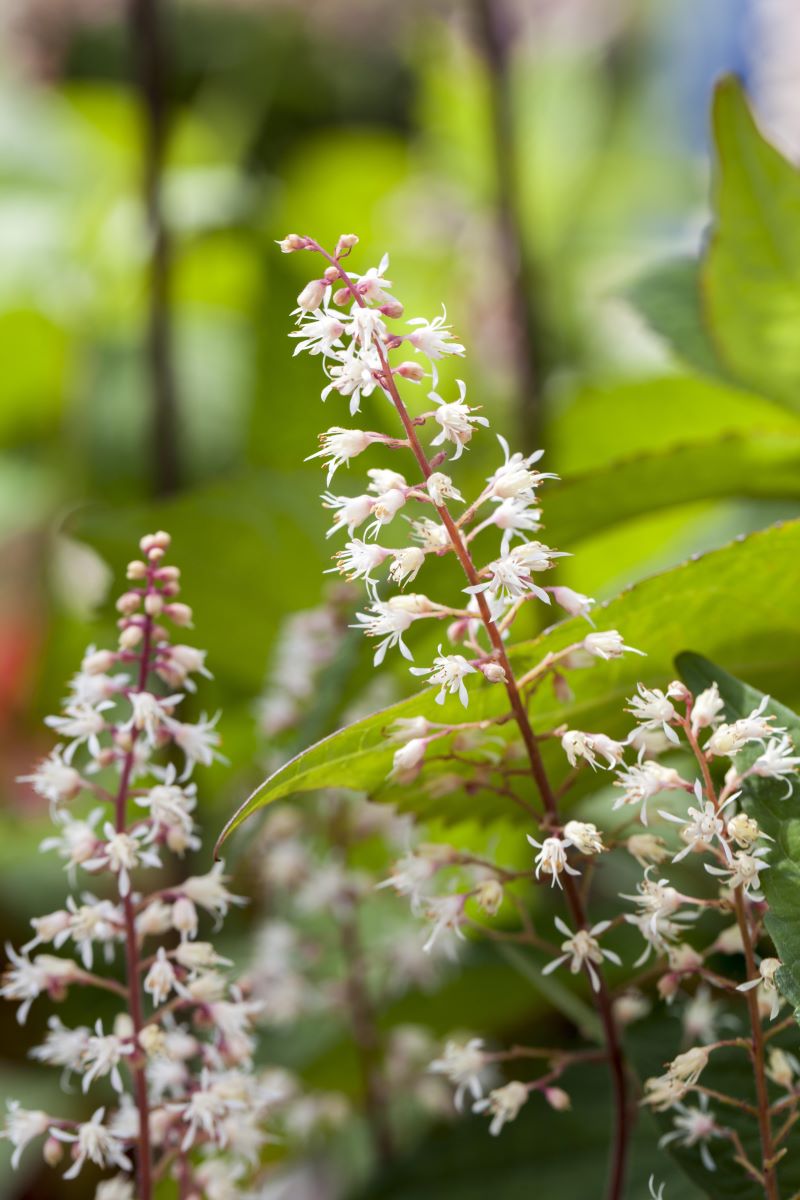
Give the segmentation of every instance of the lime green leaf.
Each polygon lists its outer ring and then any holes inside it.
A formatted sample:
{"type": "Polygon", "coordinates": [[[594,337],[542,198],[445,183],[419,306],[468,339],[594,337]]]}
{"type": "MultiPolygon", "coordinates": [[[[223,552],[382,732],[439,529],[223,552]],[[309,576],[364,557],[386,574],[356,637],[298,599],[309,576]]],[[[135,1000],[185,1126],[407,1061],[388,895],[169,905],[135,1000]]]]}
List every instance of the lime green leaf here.
{"type": "MultiPolygon", "coordinates": [[[[767,530],[636,585],[597,610],[598,628],[620,628],[629,644],[647,652],[647,659],[631,655],[570,677],[577,696],[569,704],[560,703],[545,686],[532,697],[530,709],[535,730],[550,730],[565,721],[578,728],[620,733],[625,727],[622,710],[625,698],[639,678],[653,684],[670,679],[673,655],[688,642],[701,645],[711,654],[728,654],[735,648],[735,664],[771,687],[792,688],[792,659],[800,649],[800,614],[796,606],[797,564],[800,559],[800,522],[767,530]]],[[[252,813],[282,796],[327,787],[360,789],[426,816],[437,814],[455,821],[469,815],[486,820],[508,812],[508,804],[488,791],[468,796],[460,791],[436,798],[420,783],[410,789],[386,785],[394,748],[387,738],[387,728],[396,718],[423,715],[433,720],[458,722],[464,711],[455,698],[437,706],[433,689],[350,725],[297,756],[262,783],[225,826],[219,844],[252,813]]],[[[547,652],[558,650],[585,636],[586,622],[571,619],[511,652],[518,675],[540,660],[547,652]]],[[[505,712],[505,692],[487,685],[472,688],[469,718],[480,719],[505,712]]],[[[555,780],[566,771],[561,747],[548,742],[543,745],[546,766],[555,780]]]]}
{"type": "Polygon", "coordinates": [[[681,258],[657,264],[636,279],[626,291],[627,297],[645,321],[668,345],[677,357],[702,374],[726,380],[728,374],[716,351],[702,314],[698,264],[694,259],[681,258]]]}
{"type": "Polygon", "coordinates": [[[714,228],[700,276],[704,315],[722,363],[737,378],[796,409],[800,408],[800,344],[796,335],[800,319],[800,174],[759,132],[739,81],[731,77],[718,84],[713,109],[713,126],[717,158],[713,192],[714,228]]]}
{"type": "Polygon", "coordinates": [[[705,442],[675,446],[660,453],[646,454],[581,475],[567,478],[546,492],[547,531],[553,545],[570,546],[616,524],[649,512],[701,500],[734,496],[768,498],[800,496],[800,430],[724,436],[705,442]]]}
{"type": "MultiPolygon", "coordinates": [[[[762,877],[763,890],[769,905],[766,926],[783,964],[778,976],[779,988],[795,1009],[796,1016],[800,1021],[800,784],[795,777],[791,794],[787,796],[787,783],[764,778],[753,778],[745,781],[743,788],[745,804],[765,832],[774,839],[769,859],[770,867],[762,877]]],[[[701,690],[716,681],[726,706],[726,716],[731,721],[747,715],[762,702],[764,693],[742,682],[708,660],[692,653],[683,653],[675,660],[688,686],[695,690],[701,690]]],[[[770,698],[765,711],[775,715],[775,725],[786,728],[796,747],[800,747],[800,716],[770,698]]]]}

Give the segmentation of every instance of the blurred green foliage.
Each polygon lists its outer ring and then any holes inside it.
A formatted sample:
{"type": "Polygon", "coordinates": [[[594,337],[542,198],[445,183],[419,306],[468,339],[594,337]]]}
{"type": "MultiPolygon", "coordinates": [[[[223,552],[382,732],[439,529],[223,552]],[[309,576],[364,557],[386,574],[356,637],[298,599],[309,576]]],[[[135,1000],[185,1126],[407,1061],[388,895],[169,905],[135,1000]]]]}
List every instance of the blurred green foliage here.
{"type": "MultiPolygon", "coordinates": [[[[339,21],[282,5],[175,4],[168,12],[169,143],[163,179],[164,216],[172,237],[171,304],[179,411],[180,489],[169,498],[152,495],[153,392],[144,340],[149,308],[149,244],[142,206],[143,120],[125,24],[108,16],[68,27],[58,65],[45,82],[5,62],[0,80],[0,550],[0,721],[5,764],[0,877],[4,934],[18,943],[46,898],[59,903],[63,878],[35,849],[47,817],[12,780],[47,746],[38,723],[56,705],[85,645],[112,634],[107,572],[85,549],[90,545],[119,575],[144,531],[168,528],[215,680],[201,695],[206,708],[221,706],[228,767],[215,767],[200,806],[211,835],[266,773],[253,711],[281,617],[320,598],[327,561],[319,466],[304,463],[321,428],[342,419],[337,397],[321,408],[317,365],[290,358],[289,314],[308,267],[304,256],[281,257],[273,241],[293,229],[331,243],[345,230],[359,233],[358,262],[365,267],[390,249],[396,289],[411,316],[436,313],[442,302],[471,354],[459,368],[496,429],[514,435],[534,397],[521,393],[509,346],[516,318],[497,236],[498,175],[490,108],[495,87],[468,3],[439,10],[381,2],[339,21]]],[[[714,238],[704,259],[652,266],[704,210],[704,170],[654,104],[651,69],[660,23],[644,3],[600,45],[521,38],[508,66],[522,239],[536,285],[547,462],[565,481],[543,492],[547,537],[576,556],[559,567],[558,580],[608,599],[634,582],[601,616],[649,654],[644,675],[655,684],[668,676],[674,654],[690,646],[796,704],[798,529],[790,524],[719,550],[734,537],[800,514],[800,422],[796,414],[797,172],[763,141],[735,84],[718,94],[714,238]],[[717,552],[655,580],[642,578],[708,549],[717,552]]],[[[537,1187],[577,1199],[595,1188],[605,1147],[605,1100],[589,1083],[573,1117],[524,1118],[497,1144],[469,1127],[440,1132],[374,1196],[483,1196],[490,1185],[505,1200],[537,1187]],[[546,1157],[566,1147],[586,1158],[573,1178],[546,1157]]],[[[502,1036],[520,1034],[556,1001],[551,993],[526,995],[514,966],[495,962],[463,969],[475,1021],[501,990],[505,1002],[486,1024],[502,1036]]],[[[325,748],[307,786],[333,782],[372,786],[387,772],[380,715],[353,732],[359,754],[333,762],[325,748]]],[[[628,663],[580,686],[577,704],[604,726],[640,670],[628,663]]],[[[351,1087],[356,1067],[339,1029],[302,1055],[309,1076],[351,1087]]],[[[354,642],[338,700],[322,709],[316,733],[333,733],[347,700],[370,679],[370,647],[354,642]]],[[[446,1032],[456,985],[433,1012],[429,997],[413,997],[386,1022],[424,1017],[446,1032]]],[[[646,1131],[629,1194],[643,1196],[648,1174],[674,1178],[646,1131]]],[[[465,457],[464,488],[495,465],[490,438],[465,457]]],[[[0,1034],[18,1073],[24,1052],[9,1013],[0,1015],[0,1034]]],[[[44,1195],[34,1177],[3,1185],[8,1195],[44,1195]]],[[[382,420],[380,398],[365,403],[365,425],[382,420]]],[[[395,695],[411,692],[408,674],[397,669],[395,695]]],[[[561,627],[534,647],[564,641],[561,627]]],[[[679,1180],[669,1197],[695,1195],[679,1180]]],[[[564,716],[543,698],[543,715],[564,716]]]]}

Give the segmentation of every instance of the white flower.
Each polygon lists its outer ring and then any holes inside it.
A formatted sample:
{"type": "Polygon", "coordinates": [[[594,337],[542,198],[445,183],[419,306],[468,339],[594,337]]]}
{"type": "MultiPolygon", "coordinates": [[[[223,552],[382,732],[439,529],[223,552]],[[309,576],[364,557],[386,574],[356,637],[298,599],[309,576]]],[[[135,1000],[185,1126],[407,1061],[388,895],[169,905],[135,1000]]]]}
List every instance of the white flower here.
{"type": "Polygon", "coordinates": [[[457,379],[460,400],[452,402],[446,402],[435,392],[428,393],[430,398],[439,406],[433,413],[434,419],[439,425],[441,431],[432,441],[431,445],[439,445],[447,441],[451,442],[457,447],[454,460],[460,457],[464,448],[471,439],[476,423],[487,427],[489,423],[486,418],[473,415],[477,410],[467,405],[464,401],[467,387],[463,381],[457,379]]]}
{"type": "Polygon", "coordinates": [[[433,1073],[445,1075],[450,1082],[455,1085],[454,1104],[457,1111],[462,1111],[464,1097],[468,1092],[475,1101],[483,1096],[482,1077],[486,1072],[486,1058],[483,1050],[484,1042],[479,1038],[473,1038],[465,1042],[450,1040],[446,1042],[442,1057],[431,1062],[428,1069],[433,1073]]]}
{"type": "Polygon", "coordinates": [[[585,636],[582,643],[584,649],[591,655],[605,660],[609,660],[620,657],[626,652],[632,652],[644,656],[644,652],[625,644],[622,635],[616,630],[594,632],[585,636]]]}
{"type": "Polygon", "coordinates": [[[349,465],[350,460],[362,452],[375,441],[382,440],[380,436],[365,431],[340,427],[333,427],[320,435],[321,449],[306,458],[306,462],[318,457],[329,459],[324,465],[328,468],[327,485],[329,486],[336,470],[342,465],[349,465]]]}
{"type": "Polygon", "coordinates": [[[424,760],[429,739],[425,738],[415,738],[405,743],[394,752],[392,768],[389,778],[402,783],[407,783],[412,781],[418,773],[424,760]]]}
{"type": "Polygon", "coordinates": [[[466,593],[474,594],[489,589],[499,596],[511,600],[531,593],[548,605],[551,601],[548,592],[533,582],[532,574],[550,569],[554,566],[553,559],[563,556],[564,552],[554,551],[538,541],[518,544],[505,556],[490,563],[484,570],[490,575],[487,581],[464,589],[466,593]]]}
{"type": "Polygon", "coordinates": [[[786,799],[792,794],[793,785],[786,776],[796,775],[800,766],[800,757],[794,754],[794,745],[787,734],[780,738],[770,738],[762,752],[749,768],[746,774],[775,779],[784,779],[787,788],[782,798],[786,799]]]}
{"type": "Polygon", "coordinates": [[[352,627],[362,629],[366,636],[381,638],[373,659],[374,665],[379,666],[383,661],[388,649],[397,646],[404,657],[413,661],[413,655],[403,640],[403,635],[420,614],[407,607],[397,604],[397,597],[387,601],[374,601],[365,613],[355,613],[358,625],[352,627]]]}
{"type": "Polygon", "coordinates": [[[303,289],[297,297],[298,311],[301,313],[311,311],[317,311],[322,303],[326,293],[327,285],[326,281],[322,279],[313,279],[303,289]]]}
{"type": "Polygon", "coordinates": [[[492,1115],[489,1131],[492,1136],[497,1136],[507,1122],[515,1119],[528,1098],[528,1086],[515,1080],[501,1087],[493,1089],[487,1098],[476,1101],[473,1105],[473,1112],[480,1113],[487,1111],[492,1115]]]}
{"type": "Polygon", "coordinates": [[[450,536],[445,526],[427,518],[411,521],[411,538],[420,544],[425,551],[438,552],[449,548],[451,544],[450,536]]]}
{"type": "Polygon", "coordinates": [[[437,383],[436,361],[450,355],[463,356],[466,348],[454,340],[450,328],[446,323],[446,311],[443,305],[441,315],[435,317],[430,321],[423,317],[412,318],[406,323],[416,327],[405,339],[420,353],[424,354],[431,363],[434,388],[437,383]]]}
{"type": "Polygon", "coordinates": [[[434,853],[409,853],[393,864],[391,876],[376,885],[377,889],[391,887],[400,895],[410,897],[412,912],[418,912],[423,901],[425,888],[433,876],[443,864],[443,860],[434,853]]]}
{"type": "Polygon", "coordinates": [[[312,312],[304,312],[301,316],[298,329],[290,333],[289,337],[301,339],[295,348],[293,354],[295,356],[304,351],[308,351],[310,355],[328,355],[336,347],[341,346],[341,338],[345,330],[345,326],[338,316],[327,313],[318,308],[312,312]]]}
{"type": "Polygon", "coordinates": [[[526,457],[519,452],[511,454],[507,439],[497,434],[506,461],[488,479],[488,492],[492,497],[502,501],[513,498],[523,497],[530,501],[533,497],[533,490],[544,478],[556,479],[557,475],[540,473],[531,469],[532,465],[540,460],[545,451],[539,450],[526,457]]]}
{"type": "Polygon", "coordinates": [[[31,774],[17,777],[17,782],[30,783],[34,791],[52,804],[62,803],[75,797],[81,790],[83,782],[79,772],[65,761],[62,746],[56,746],[47,757],[42,760],[31,774]]]}
{"type": "Polygon", "coordinates": [[[369,348],[375,340],[384,340],[387,332],[386,325],[380,312],[354,303],[350,311],[349,322],[346,332],[355,344],[364,349],[369,348]]]}
{"type": "Polygon", "coordinates": [[[589,614],[596,601],[592,598],[563,585],[549,588],[550,593],[557,604],[561,607],[571,616],[583,616],[593,625],[589,614]]]}
{"type": "Polygon", "coordinates": [[[20,1007],[17,1012],[17,1022],[24,1024],[33,1001],[45,991],[61,992],[63,988],[80,977],[81,971],[72,960],[48,955],[37,955],[32,961],[25,955],[18,954],[11,945],[6,944],[6,954],[12,965],[6,969],[0,989],[0,997],[13,1001],[20,1001],[20,1007]]]}
{"type": "Polygon", "coordinates": [[[669,852],[663,839],[654,834],[642,833],[629,836],[625,844],[627,850],[642,867],[663,862],[669,857],[669,852]]]}
{"type": "Polygon", "coordinates": [[[581,873],[568,863],[566,852],[567,843],[560,838],[555,836],[546,837],[543,842],[539,842],[530,835],[526,835],[528,841],[533,847],[538,849],[538,853],[535,858],[535,875],[538,880],[541,873],[551,876],[551,887],[556,884],[562,886],[560,876],[564,872],[577,877],[581,873]]]}
{"type": "Polygon", "coordinates": [[[48,1114],[40,1110],[23,1109],[17,1101],[7,1100],[8,1111],[4,1130],[0,1132],[0,1136],[8,1139],[14,1148],[10,1164],[14,1170],[18,1168],[21,1156],[28,1144],[33,1140],[47,1132],[51,1121],[48,1114]]]}
{"type": "Polygon", "coordinates": [[[717,683],[713,682],[709,687],[695,697],[691,712],[691,728],[695,737],[703,729],[720,723],[721,715],[724,710],[724,701],[721,699],[717,683]]]}
{"type": "Polygon", "coordinates": [[[129,720],[120,726],[121,730],[133,728],[144,733],[149,743],[154,746],[159,745],[159,734],[168,724],[170,714],[167,710],[180,703],[183,698],[182,693],[160,698],[148,691],[130,692],[129,697],[132,708],[132,714],[129,720]]]}
{"type": "Polygon", "coordinates": [[[593,991],[599,990],[600,980],[595,967],[602,964],[604,958],[620,966],[622,961],[615,952],[601,947],[596,939],[610,927],[611,921],[603,921],[587,929],[580,929],[574,934],[560,917],[555,917],[556,928],[566,937],[561,946],[563,954],[550,962],[541,971],[546,975],[551,973],[568,960],[570,961],[570,972],[577,975],[584,967],[589,975],[593,991]]]}
{"type": "Polygon", "coordinates": [[[88,1040],[91,1035],[89,1028],[82,1026],[72,1029],[65,1027],[57,1015],[52,1015],[48,1020],[48,1032],[43,1043],[31,1050],[31,1057],[48,1065],[64,1067],[67,1073],[78,1070],[82,1065],[88,1040]]]}
{"type": "MultiPolygon", "coordinates": [[[[369,345],[359,350],[354,344],[348,349],[334,353],[336,364],[327,368],[327,373],[331,382],[322,390],[321,397],[324,401],[333,389],[346,397],[350,397],[349,411],[352,416],[360,411],[360,401],[362,397],[369,397],[376,385],[375,372],[380,370],[381,366],[380,360],[375,350],[369,345]]],[[[373,317],[369,310],[359,310],[368,314],[373,317]]],[[[363,319],[361,323],[366,329],[366,323],[363,319]]]]}
{"type": "Polygon", "coordinates": [[[226,916],[230,905],[240,906],[246,904],[246,899],[232,894],[226,886],[228,879],[223,873],[225,868],[224,862],[218,860],[207,874],[188,878],[179,887],[185,897],[221,920],[226,916]]]}
{"type": "Polygon", "coordinates": [[[146,795],[136,798],[135,803],[149,811],[150,817],[156,827],[170,828],[178,827],[191,834],[194,826],[192,814],[196,807],[196,785],[191,784],[183,788],[175,782],[176,772],[174,765],[169,763],[163,782],[151,788],[146,795]]]}
{"type": "Polygon", "coordinates": [[[674,1129],[660,1138],[658,1146],[663,1147],[673,1142],[684,1147],[699,1147],[701,1161],[707,1170],[714,1171],[716,1167],[707,1144],[712,1138],[722,1136],[717,1126],[714,1114],[708,1110],[708,1096],[701,1093],[699,1100],[699,1107],[687,1106],[679,1102],[675,1106],[677,1114],[673,1120],[674,1129]]]}
{"type": "Polygon", "coordinates": [[[154,1005],[159,1005],[167,999],[176,982],[176,977],[174,969],[166,954],[165,948],[161,946],[145,977],[143,986],[145,991],[152,996],[154,1005]]]}
{"type": "Polygon", "coordinates": [[[57,734],[71,740],[63,754],[63,762],[70,764],[77,748],[85,743],[92,757],[96,758],[101,752],[99,736],[107,727],[103,712],[113,707],[113,701],[105,701],[93,706],[86,704],[72,704],[65,706],[64,715],[47,716],[44,723],[55,730],[57,734]]]}
{"type": "Polygon", "coordinates": [[[581,822],[576,820],[569,820],[564,827],[563,834],[565,844],[573,846],[583,854],[589,856],[602,853],[606,848],[602,841],[602,837],[594,823],[581,822]]]}
{"type": "Polygon", "coordinates": [[[201,1078],[200,1087],[194,1092],[186,1103],[173,1106],[181,1115],[188,1127],[180,1148],[184,1153],[193,1145],[198,1132],[202,1132],[221,1149],[227,1144],[222,1123],[231,1111],[242,1111],[247,1107],[243,1100],[231,1100],[212,1078],[208,1070],[204,1069],[201,1078]]]}
{"type": "MultiPolygon", "coordinates": [[[[85,968],[91,971],[93,964],[93,943],[97,941],[106,944],[106,954],[108,959],[110,952],[109,943],[121,936],[124,929],[124,919],[122,909],[108,900],[99,900],[87,891],[82,897],[83,903],[79,905],[72,896],[67,898],[67,907],[69,919],[67,932],[75,944],[85,968]]],[[[58,938],[55,943],[58,948],[64,939],[58,938]]]]}
{"type": "Polygon", "coordinates": [[[357,292],[366,302],[380,306],[393,303],[393,298],[387,291],[393,287],[393,283],[384,277],[389,265],[389,255],[384,253],[377,268],[371,268],[361,276],[351,274],[351,280],[357,292]]]}
{"type": "Polygon", "coordinates": [[[375,544],[371,545],[360,539],[355,539],[345,544],[345,548],[337,553],[334,557],[337,563],[336,569],[350,580],[362,578],[369,584],[374,582],[371,572],[379,566],[391,555],[391,551],[375,544]]]}
{"type": "Polygon", "coordinates": [[[370,495],[364,494],[353,497],[335,495],[329,491],[322,495],[323,507],[334,511],[333,522],[325,537],[330,537],[340,529],[346,527],[348,534],[352,539],[355,529],[371,516],[375,501],[370,495]]]}
{"type": "Polygon", "coordinates": [[[694,792],[700,808],[689,807],[687,819],[659,809],[661,817],[682,826],[681,836],[685,843],[685,848],[673,857],[673,862],[678,862],[694,850],[707,850],[716,838],[727,857],[731,861],[731,851],[727,841],[727,831],[725,823],[720,814],[727,805],[735,801],[739,793],[732,795],[718,809],[711,800],[703,801],[702,782],[698,779],[695,784],[694,792]]]}
{"type": "Polygon", "coordinates": [[[728,877],[729,886],[733,888],[741,886],[746,894],[756,901],[763,898],[759,892],[760,882],[760,873],[770,865],[762,860],[769,851],[766,847],[749,852],[739,850],[735,852],[731,866],[727,868],[718,868],[705,863],[705,870],[711,874],[728,877]]]}
{"type": "Polygon", "coordinates": [[[94,1200],[136,1200],[133,1181],[120,1175],[101,1182],[96,1189],[94,1200]]]}
{"type": "Polygon", "coordinates": [[[776,975],[782,964],[780,960],[774,957],[768,957],[761,960],[758,968],[759,972],[758,977],[736,986],[738,991],[745,992],[757,987],[762,987],[764,992],[771,998],[772,1007],[770,1017],[773,1021],[781,1008],[781,998],[777,988],[776,975]]]}
{"type": "Polygon", "coordinates": [[[680,738],[670,724],[678,715],[670,699],[659,689],[648,689],[641,682],[637,686],[638,694],[628,699],[629,707],[625,710],[631,713],[642,728],[647,729],[661,728],[668,739],[677,744],[680,738]]]}
{"type": "Polygon", "coordinates": [[[90,1121],[79,1125],[76,1133],[54,1128],[51,1135],[62,1141],[76,1144],[77,1156],[73,1165],[64,1175],[64,1179],[73,1179],[78,1176],[87,1159],[102,1169],[112,1165],[129,1172],[133,1170],[133,1164],[124,1151],[123,1143],[102,1124],[106,1109],[100,1107],[93,1115],[90,1121]]]}
{"type": "Polygon", "coordinates": [[[621,805],[634,804],[641,804],[641,819],[643,824],[647,824],[647,803],[654,796],[664,790],[692,790],[692,785],[683,779],[675,769],[666,767],[654,760],[645,760],[635,765],[629,766],[618,773],[614,786],[623,788],[623,795],[616,800],[613,807],[616,811],[621,805]]]}
{"type": "Polygon", "coordinates": [[[182,723],[170,718],[169,723],[169,730],[176,745],[184,752],[185,764],[181,778],[182,782],[189,778],[195,765],[211,766],[215,760],[225,762],[224,758],[216,749],[221,741],[220,735],[215,728],[221,714],[217,712],[210,720],[204,711],[197,723],[182,723]]]}
{"type": "Polygon", "coordinates": [[[425,901],[424,916],[433,922],[433,927],[426,941],[423,946],[423,950],[427,953],[431,951],[443,932],[449,931],[454,933],[456,937],[465,940],[461,927],[463,922],[465,898],[461,893],[449,896],[431,897],[425,901]]]}
{"type": "Polygon", "coordinates": [[[120,1093],[124,1090],[119,1065],[126,1056],[130,1056],[134,1049],[133,1044],[113,1034],[104,1035],[102,1021],[98,1019],[95,1026],[95,1034],[88,1038],[84,1054],[84,1065],[86,1069],[82,1082],[82,1091],[87,1092],[94,1080],[110,1074],[110,1081],[115,1090],[120,1093]]]}
{"type": "Polygon", "coordinates": [[[435,699],[438,704],[443,704],[447,693],[458,695],[465,708],[468,704],[468,694],[464,680],[467,674],[477,673],[475,668],[460,654],[444,655],[441,643],[438,648],[439,652],[430,668],[410,668],[411,674],[428,676],[428,682],[433,685],[441,685],[440,690],[435,699]]]}
{"type": "Polygon", "coordinates": [[[447,499],[452,499],[463,503],[463,497],[459,491],[454,485],[451,478],[447,474],[440,472],[433,472],[426,481],[426,488],[431,499],[436,507],[442,507],[447,499]]]}
{"type": "Polygon", "coordinates": [[[402,584],[413,581],[424,563],[425,555],[423,551],[415,546],[393,551],[393,561],[389,569],[389,576],[392,581],[398,584],[402,584]]]}
{"type": "Polygon", "coordinates": [[[97,843],[94,856],[82,864],[86,871],[97,871],[107,869],[118,876],[119,895],[124,898],[130,891],[130,872],[140,865],[156,868],[162,866],[156,848],[144,846],[144,842],[149,836],[149,831],[143,827],[136,828],[132,834],[116,830],[111,822],[106,822],[103,831],[106,841],[97,843]]]}
{"type": "Polygon", "coordinates": [[[42,851],[56,850],[65,863],[69,871],[91,858],[98,844],[98,838],[94,828],[105,814],[105,810],[100,806],[91,811],[85,820],[76,820],[66,811],[58,811],[53,814],[54,823],[61,826],[61,832],[43,840],[39,846],[42,851]]]}
{"type": "Polygon", "coordinates": [[[609,769],[621,762],[625,751],[624,745],[602,734],[593,734],[569,729],[562,735],[561,744],[571,766],[575,767],[579,758],[585,759],[594,771],[597,766],[597,755],[605,758],[609,769]]]}
{"type": "Polygon", "coordinates": [[[732,757],[737,753],[750,741],[763,741],[775,733],[786,732],[773,727],[774,715],[762,716],[770,697],[764,696],[758,707],[747,716],[732,723],[719,725],[710,736],[704,747],[706,753],[717,756],[726,755],[732,757]]]}

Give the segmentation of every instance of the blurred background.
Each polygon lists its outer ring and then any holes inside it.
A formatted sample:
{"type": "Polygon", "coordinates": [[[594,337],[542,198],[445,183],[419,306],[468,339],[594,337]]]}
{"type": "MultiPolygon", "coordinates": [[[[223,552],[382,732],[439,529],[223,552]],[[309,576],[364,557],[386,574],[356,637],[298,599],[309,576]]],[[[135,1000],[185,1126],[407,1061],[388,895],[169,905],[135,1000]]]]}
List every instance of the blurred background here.
{"type": "MultiPolygon", "coordinates": [[[[102,644],[113,628],[112,581],[145,531],[168,528],[214,677],[197,708],[221,709],[227,767],[215,766],[199,797],[207,845],[272,762],[337,726],[345,711],[364,711],[409,690],[407,677],[371,682],[370,651],[344,632],[353,600],[326,592],[327,553],[319,465],[303,461],[340,411],[319,405],[319,364],[291,357],[290,312],[309,269],[305,255],[280,255],[274,241],[292,230],[332,245],[342,231],[360,235],[353,266],[363,271],[389,250],[395,290],[410,317],[446,311],[469,355],[457,368],[496,428],[527,449],[545,445],[547,467],[569,482],[613,480],[644,456],[663,456],[659,480],[575,528],[560,580],[602,598],[655,571],[800,511],[796,478],[753,483],[746,473],[670,469],[674,449],[784,428],[793,418],[760,395],[682,365],[636,311],[631,289],[655,261],[699,251],[709,217],[709,106],[713,79],[726,70],[742,76],[764,129],[791,159],[800,155],[800,12],[791,0],[418,0],[5,0],[0,11],[0,640],[0,903],[3,940],[25,941],[30,916],[60,903],[61,868],[36,853],[48,814],[14,778],[50,747],[40,719],[55,710],[87,642],[102,644]],[[340,664],[323,703],[287,705],[274,642],[283,622],[327,598],[327,607],[300,627],[340,664]]],[[[303,1075],[328,1097],[327,1132],[265,1196],[320,1197],[357,1193],[373,1171],[359,1123],[354,1050],[334,1004],[315,1018],[288,1005],[287,1030],[266,1037],[264,1053],[303,1075]]],[[[25,1059],[43,1015],[19,1036],[11,1008],[0,1013],[5,1093],[43,1096],[52,1086],[25,1059]]],[[[250,955],[259,920],[274,921],[282,905],[253,855],[241,857],[236,883],[257,902],[231,936],[240,954],[250,955]]],[[[451,998],[446,985],[432,1000],[411,978],[390,1022],[410,1032],[425,1017],[432,1038],[449,1031],[451,998]]],[[[12,1180],[4,1153],[0,1189],[7,1198],[61,1196],[57,1175],[39,1176],[35,1162],[12,1180]]],[[[422,1155],[445,1108],[441,1097],[422,1096],[406,1142],[422,1155]]],[[[529,1018],[529,999],[516,991],[497,1020],[514,1031],[529,1018]]],[[[481,479],[494,452],[476,441],[465,472],[481,479]]],[[[483,963],[485,995],[495,994],[497,964],[483,963]]],[[[452,1145],[446,1159],[456,1174],[465,1149],[452,1145]]]]}

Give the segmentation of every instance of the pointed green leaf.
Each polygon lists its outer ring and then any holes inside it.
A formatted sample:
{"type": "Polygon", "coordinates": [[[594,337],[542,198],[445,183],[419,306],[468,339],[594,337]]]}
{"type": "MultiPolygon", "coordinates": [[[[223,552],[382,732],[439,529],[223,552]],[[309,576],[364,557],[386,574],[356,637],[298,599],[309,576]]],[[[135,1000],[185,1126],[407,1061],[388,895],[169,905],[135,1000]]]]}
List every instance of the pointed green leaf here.
{"type": "Polygon", "coordinates": [[[800,408],[800,287],[800,173],[760,134],[740,83],[731,76],[718,84],[712,112],[716,160],[713,191],[714,227],[701,272],[702,311],[719,357],[728,373],[795,409],[800,408]]]}
{"type": "MultiPolygon", "coordinates": [[[[558,701],[549,687],[541,687],[529,704],[535,730],[545,731],[565,721],[577,728],[623,733],[623,704],[638,678],[654,684],[670,679],[673,655],[686,643],[700,645],[711,654],[733,657],[735,666],[772,687],[775,682],[784,692],[798,691],[790,665],[800,649],[800,612],[796,603],[800,549],[800,522],[791,522],[757,534],[636,585],[597,610],[597,627],[621,629],[628,643],[647,652],[648,658],[629,655],[594,669],[570,674],[576,698],[567,705],[558,701]]],[[[423,715],[433,720],[458,721],[464,712],[456,698],[439,707],[432,689],[348,726],[298,755],[261,784],[225,826],[219,845],[251,814],[275,800],[295,793],[329,787],[342,787],[365,791],[426,816],[436,814],[452,820],[472,816],[487,820],[508,813],[508,803],[490,792],[431,795],[421,781],[411,788],[387,785],[394,747],[387,739],[387,729],[396,718],[423,715]]],[[[563,648],[587,633],[586,622],[571,619],[511,652],[518,674],[540,661],[545,653],[563,648]]],[[[498,686],[472,685],[469,719],[479,719],[505,712],[505,692],[498,686]]],[[[562,749],[551,741],[543,744],[546,766],[555,780],[566,771],[562,749]]],[[[511,737],[510,724],[501,729],[511,737]]],[[[442,764],[452,774],[453,765],[442,764]]]]}

